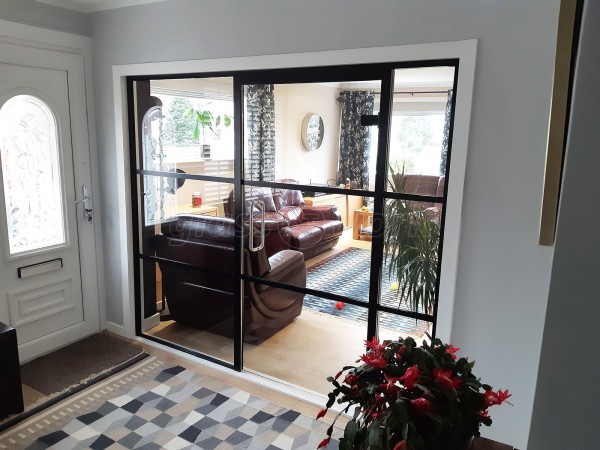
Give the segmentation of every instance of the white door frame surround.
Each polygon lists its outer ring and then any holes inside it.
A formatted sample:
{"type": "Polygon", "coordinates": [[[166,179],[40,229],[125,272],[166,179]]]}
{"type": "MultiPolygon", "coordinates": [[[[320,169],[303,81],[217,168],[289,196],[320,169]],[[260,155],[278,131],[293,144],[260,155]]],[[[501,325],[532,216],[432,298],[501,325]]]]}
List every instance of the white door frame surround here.
{"type": "Polygon", "coordinates": [[[70,102],[71,114],[71,128],[78,131],[72,135],[73,157],[73,167],[75,171],[75,186],[78,197],[82,183],[86,184],[90,190],[93,206],[94,221],[88,226],[80,226],[78,232],[79,236],[80,258],[84,308],[84,321],[58,332],[50,334],[21,345],[19,349],[20,359],[24,361],[53,350],[85,335],[93,333],[105,328],[105,309],[104,298],[102,238],[99,224],[99,190],[97,180],[96,140],[95,135],[92,95],[91,64],[91,38],[84,36],[41,28],[8,21],[0,20],[0,62],[17,63],[14,48],[22,48],[23,61],[28,65],[26,55],[47,55],[51,56],[50,61],[45,61],[38,66],[67,71],[69,79],[69,97],[76,100],[70,102]]]}
{"type": "Polygon", "coordinates": [[[116,140],[114,150],[117,163],[118,203],[118,218],[120,242],[113,248],[120,253],[123,308],[123,325],[107,323],[108,329],[129,337],[135,336],[134,271],[131,253],[133,249],[132,238],[132,217],[127,108],[126,76],[215,72],[377,63],[450,59],[459,58],[459,66],[450,173],[452,178],[448,185],[446,224],[440,284],[440,297],[437,319],[437,337],[448,342],[451,336],[462,210],[463,191],[465,174],[477,46],[477,40],[460,41],[344,50],[258,56],[117,65],[113,66],[115,130],[116,140]]]}

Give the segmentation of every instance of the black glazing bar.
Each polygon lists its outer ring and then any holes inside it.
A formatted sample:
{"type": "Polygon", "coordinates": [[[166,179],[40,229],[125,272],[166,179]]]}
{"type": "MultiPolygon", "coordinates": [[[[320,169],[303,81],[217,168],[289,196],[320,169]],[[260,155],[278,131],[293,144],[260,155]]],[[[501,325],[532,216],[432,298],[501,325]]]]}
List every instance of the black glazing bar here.
{"type": "Polygon", "coordinates": [[[446,200],[448,196],[448,188],[451,181],[450,174],[453,140],[453,136],[455,116],[457,92],[459,65],[459,61],[456,61],[454,68],[453,92],[450,115],[450,120],[447,155],[446,162],[446,173],[445,171],[446,182],[444,186],[444,194],[442,211],[440,219],[440,232],[438,252],[438,261],[436,271],[435,300],[433,311],[434,321],[433,319],[432,336],[435,339],[437,331],[437,324],[438,308],[440,289],[441,272],[445,231],[446,211],[446,200]]]}
{"type": "MultiPolygon", "coordinates": [[[[243,247],[243,224],[240,220],[235,220],[234,252],[235,270],[237,277],[234,288],[235,296],[237,300],[234,305],[234,368],[238,371],[242,371],[244,366],[243,359],[244,348],[243,337],[244,334],[242,317],[243,307],[244,288],[241,276],[243,272],[243,260],[244,256],[243,247]]],[[[242,92],[244,88],[240,82],[237,76],[234,76],[234,137],[234,199],[240,199],[244,198],[242,191],[243,187],[242,182],[244,166],[243,165],[244,157],[243,153],[244,131],[244,103],[242,92]]],[[[235,218],[241,218],[243,215],[243,201],[234,201],[235,218]]]]}
{"type": "Polygon", "coordinates": [[[245,180],[244,183],[246,186],[267,187],[278,189],[291,189],[303,191],[314,191],[323,192],[329,194],[336,194],[351,195],[373,197],[375,193],[372,191],[357,189],[350,189],[335,187],[315,185],[295,184],[264,181],[245,180]]]}
{"type": "Polygon", "coordinates": [[[388,140],[389,140],[394,83],[394,70],[390,69],[382,76],[378,133],[378,144],[376,168],[373,226],[371,257],[369,302],[368,339],[378,336],[378,319],[377,308],[379,304],[381,284],[381,274],[383,265],[384,239],[383,232],[385,224],[384,219],[384,199],[383,195],[386,187],[388,140]]]}
{"type": "Polygon", "coordinates": [[[389,307],[382,305],[378,305],[377,311],[382,312],[388,313],[399,316],[411,318],[418,320],[429,322],[433,323],[435,319],[433,315],[426,314],[412,311],[389,307]]]}
{"type": "Polygon", "coordinates": [[[195,350],[188,347],[183,346],[171,341],[148,334],[144,333],[141,334],[144,338],[157,343],[162,344],[174,349],[211,362],[230,369],[235,369],[234,365],[228,362],[211,356],[195,350]]]}
{"type": "Polygon", "coordinates": [[[439,203],[445,203],[445,197],[431,196],[424,195],[418,194],[405,193],[389,192],[385,192],[384,195],[385,198],[390,199],[410,201],[417,201],[439,203]]]}
{"type": "Polygon", "coordinates": [[[172,178],[195,180],[204,181],[208,181],[224,183],[232,184],[234,181],[234,179],[226,177],[213,176],[197,174],[190,174],[177,172],[163,171],[157,171],[142,169],[137,169],[136,173],[140,175],[155,176],[159,177],[172,178]]]}
{"type": "Polygon", "coordinates": [[[141,153],[142,151],[141,146],[138,146],[138,136],[139,130],[136,118],[136,111],[138,108],[136,90],[136,82],[131,78],[127,78],[126,82],[127,88],[128,121],[129,143],[131,196],[132,220],[132,243],[135,250],[132,255],[133,260],[134,284],[134,312],[135,332],[137,336],[141,334],[142,315],[141,282],[140,269],[136,255],[139,248],[140,235],[139,220],[139,204],[140,206],[138,181],[135,172],[138,158],[142,157],[141,153]]]}
{"type": "Polygon", "coordinates": [[[351,304],[364,307],[368,306],[367,302],[358,300],[345,296],[324,291],[317,290],[296,285],[292,285],[276,281],[269,280],[255,276],[243,275],[242,277],[245,281],[287,290],[291,291],[315,296],[334,301],[340,301],[351,304]]]}
{"type": "MultiPolygon", "coordinates": [[[[258,277],[243,275],[242,277],[245,281],[288,290],[318,297],[328,300],[336,301],[341,301],[345,303],[365,308],[371,308],[368,302],[358,300],[348,297],[323,291],[316,290],[299,286],[265,279],[258,277]]],[[[426,321],[432,321],[433,316],[425,314],[387,307],[382,305],[377,305],[376,310],[426,321]]]]}
{"type": "Polygon", "coordinates": [[[140,252],[137,256],[142,260],[165,264],[181,268],[183,269],[201,272],[211,274],[215,276],[220,276],[234,278],[232,277],[238,278],[233,271],[236,267],[232,266],[232,271],[228,271],[220,270],[209,268],[201,267],[191,264],[183,262],[144,254],[140,252]]]}
{"type": "Polygon", "coordinates": [[[394,69],[446,66],[454,66],[456,59],[438,59],[436,60],[418,60],[389,63],[375,63],[306,67],[298,67],[275,69],[242,71],[228,74],[229,75],[237,75],[242,84],[288,84],[295,83],[302,84],[322,82],[346,82],[380,80],[381,74],[394,69]]]}

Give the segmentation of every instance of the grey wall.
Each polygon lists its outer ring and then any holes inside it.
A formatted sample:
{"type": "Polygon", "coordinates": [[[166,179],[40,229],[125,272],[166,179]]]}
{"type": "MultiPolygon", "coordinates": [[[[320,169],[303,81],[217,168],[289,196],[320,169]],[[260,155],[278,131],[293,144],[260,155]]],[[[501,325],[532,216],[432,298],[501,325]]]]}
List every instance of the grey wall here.
{"type": "Polygon", "coordinates": [[[452,342],[477,362],[476,373],[496,388],[510,388],[514,406],[498,407],[491,412],[495,425],[483,431],[487,436],[525,448],[528,438],[550,278],[553,249],[537,245],[538,229],[559,0],[431,0],[411,1],[389,0],[305,0],[297,3],[272,0],[201,2],[190,0],[172,1],[95,13],[92,22],[97,130],[103,194],[105,261],[109,321],[122,322],[121,288],[122,270],[118,257],[118,217],[114,199],[125,194],[117,191],[114,145],[112,66],[118,64],[300,52],[473,39],[479,39],[469,153],[466,175],[454,323],[452,342]]]}
{"type": "Polygon", "coordinates": [[[590,450],[599,448],[600,428],[594,424],[600,416],[600,369],[598,327],[600,323],[600,210],[597,199],[599,193],[598,172],[600,165],[600,128],[598,124],[600,97],[600,87],[598,83],[600,44],[600,1],[587,1],[585,10],[572,106],[572,121],[569,134],[554,259],[535,401],[529,445],[529,449],[567,449],[590,450]]]}
{"type": "Polygon", "coordinates": [[[0,18],[3,19],[21,23],[84,35],[90,35],[90,27],[91,17],[90,15],[42,3],[39,3],[34,0],[0,0],[0,18]]]}

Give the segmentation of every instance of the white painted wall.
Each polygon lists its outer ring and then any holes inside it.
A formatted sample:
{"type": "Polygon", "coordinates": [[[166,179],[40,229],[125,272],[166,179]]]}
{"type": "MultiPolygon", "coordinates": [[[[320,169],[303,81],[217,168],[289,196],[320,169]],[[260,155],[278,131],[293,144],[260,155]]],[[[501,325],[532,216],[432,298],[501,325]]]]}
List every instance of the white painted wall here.
{"type": "Polygon", "coordinates": [[[317,183],[326,184],[328,179],[337,179],[337,172],[339,149],[340,106],[337,100],[340,90],[334,87],[314,84],[304,85],[291,84],[287,85],[279,84],[274,88],[276,127],[276,143],[277,147],[276,162],[276,179],[294,179],[303,184],[317,183]],[[320,148],[314,151],[307,151],[304,147],[301,140],[301,125],[304,118],[309,113],[316,113],[322,117],[324,125],[324,135],[323,142],[320,148]]]}
{"type": "Polygon", "coordinates": [[[594,424],[600,414],[600,370],[598,328],[600,321],[600,211],[596,197],[600,191],[598,181],[600,130],[598,123],[600,99],[600,87],[598,83],[600,44],[600,1],[588,1],[585,6],[572,106],[572,114],[567,147],[552,275],[529,445],[529,449],[566,449],[589,450],[597,449],[600,441],[600,428],[594,424]]]}
{"type": "Polygon", "coordinates": [[[538,247],[537,238],[559,0],[484,0],[462,0],[459,5],[443,0],[423,0],[419,2],[324,0],[289,2],[270,0],[238,2],[231,0],[201,4],[193,0],[176,0],[143,6],[95,13],[92,22],[94,53],[96,112],[101,175],[103,180],[104,240],[106,246],[107,316],[116,325],[123,322],[121,282],[124,269],[118,256],[119,235],[118,210],[114,200],[126,194],[116,181],[118,164],[113,149],[115,141],[112,66],[118,64],[301,52],[474,39],[479,41],[469,153],[465,187],[453,337],[453,343],[476,361],[476,373],[496,388],[505,387],[512,391],[514,407],[502,407],[493,412],[494,426],[483,431],[486,436],[525,448],[528,439],[552,261],[552,248],[538,247]]]}

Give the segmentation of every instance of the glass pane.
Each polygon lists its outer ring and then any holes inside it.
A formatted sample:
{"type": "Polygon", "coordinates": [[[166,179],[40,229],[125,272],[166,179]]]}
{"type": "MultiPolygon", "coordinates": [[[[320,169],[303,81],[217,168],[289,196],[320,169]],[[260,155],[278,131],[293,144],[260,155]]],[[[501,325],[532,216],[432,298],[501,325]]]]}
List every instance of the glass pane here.
{"type": "MultiPolygon", "coordinates": [[[[367,207],[361,212],[363,197],[338,194],[316,195],[312,197],[306,197],[291,184],[289,189],[274,189],[266,187],[245,187],[244,220],[249,227],[251,210],[255,233],[252,244],[255,248],[263,242],[260,236],[263,215],[258,204],[259,200],[264,203],[264,251],[272,269],[292,250],[300,252],[306,267],[306,280],[291,278],[284,281],[290,284],[345,296],[361,301],[368,302],[370,281],[372,213],[367,207]]],[[[264,276],[261,272],[256,276],[264,276]]]]}
{"type": "Polygon", "coordinates": [[[188,170],[180,165],[184,163],[213,160],[213,161],[234,160],[234,130],[233,77],[207,78],[151,80],[151,94],[162,101],[160,140],[165,161],[171,169],[180,168],[189,173],[203,173],[188,170]]]}
{"type": "MultiPolygon", "coordinates": [[[[161,225],[172,224],[177,217],[182,215],[201,216],[208,216],[217,218],[232,217],[229,211],[230,197],[234,188],[233,184],[180,178],[143,175],[138,180],[143,180],[144,204],[144,226],[142,226],[142,236],[150,237],[161,231],[161,225]]],[[[151,240],[141,239],[141,251],[146,254],[153,255],[153,245],[151,240]]]]}
{"type": "Polygon", "coordinates": [[[452,90],[454,75],[454,67],[433,67],[413,69],[396,69],[395,74],[395,84],[388,156],[388,181],[387,190],[433,196],[443,196],[443,178],[446,172],[449,133],[450,129],[452,90]],[[429,86],[425,89],[414,87],[417,82],[419,86],[429,86]]]}
{"type": "Polygon", "coordinates": [[[419,320],[403,316],[384,312],[378,312],[379,334],[380,340],[395,340],[400,337],[404,338],[411,337],[419,344],[424,340],[429,341],[426,333],[432,334],[432,322],[419,320]]]}
{"type": "Polygon", "coordinates": [[[148,317],[156,311],[160,312],[160,324],[146,332],[169,341],[229,362],[233,361],[234,310],[235,302],[234,288],[237,279],[234,275],[234,238],[235,228],[233,219],[205,214],[175,215],[160,226],[156,225],[142,231],[145,252],[159,258],[158,267],[148,262],[143,268],[144,316],[148,317]],[[153,305],[157,300],[159,304],[154,312],[153,305]]]}
{"type": "Polygon", "coordinates": [[[243,92],[244,112],[244,176],[246,180],[263,181],[294,180],[300,184],[318,186],[350,186],[356,189],[368,189],[374,185],[374,176],[376,155],[372,158],[377,149],[377,127],[361,126],[361,115],[377,115],[379,111],[374,92],[380,89],[381,84],[379,80],[358,82],[246,85],[243,92]]]}
{"type": "Polygon", "coordinates": [[[9,251],[12,255],[41,249],[66,243],[63,197],[61,183],[60,152],[56,119],[47,104],[35,97],[27,95],[18,95],[7,101],[0,110],[0,152],[8,230],[9,251]]]}
{"type": "Polygon", "coordinates": [[[439,267],[440,221],[442,205],[438,203],[422,202],[412,202],[400,200],[387,200],[385,207],[384,254],[384,264],[382,271],[381,304],[390,307],[427,314],[433,314],[433,307],[436,301],[436,285],[439,267]]]}
{"type": "MultiPolygon", "coordinates": [[[[317,301],[322,303],[324,312],[318,312],[306,307],[306,300],[301,310],[286,311],[287,316],[279,312],[276,318],[267,318],[261,315],[252,316],[246,328],[256,328],[278,322],[279,329],[271,329],[271,335],[259,342],[251,342],[247,335],[244,347],[244,363],[246,368],[311,390],[323,394],[330,392],[333,386],[325,379],[329,376],[333,376],[345,366],[352,365],[364,352],[364,343],[367,333],[366,321],[349,316],[329,314],[330,311],[337,311],[335,302],[318,297],[317,301]]],[[[270,292],[266,290],[259,294],[256,300],[267,302],[270,294],[275,294],[279,298],[298,297],[298,294],[275,289],[280,292],[270,292]]],[[[271,304],[266,303],[271,310],[277,309],[271,304]]]]}

